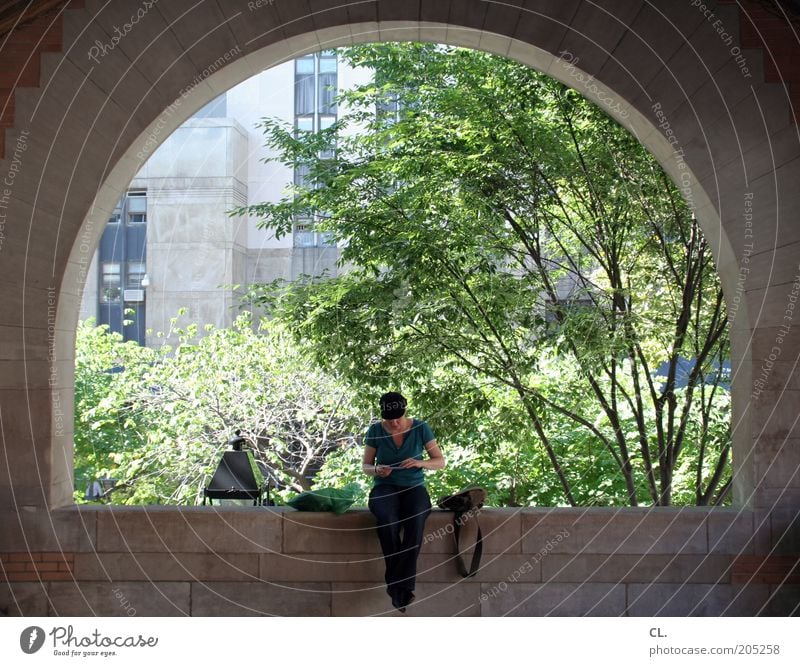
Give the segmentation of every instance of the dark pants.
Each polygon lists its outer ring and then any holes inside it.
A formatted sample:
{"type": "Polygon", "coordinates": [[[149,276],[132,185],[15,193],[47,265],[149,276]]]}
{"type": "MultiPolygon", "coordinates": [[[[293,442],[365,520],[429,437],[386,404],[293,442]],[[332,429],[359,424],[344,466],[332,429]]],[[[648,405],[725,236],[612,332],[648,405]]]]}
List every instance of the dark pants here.
{"type": "Polygon", "coordinates": [[[401,591],[413,591],[415,587],[416,567],[417,559],[423,538],[425,522],[431,510],[430,498],[424,485],[406,487],[389,484],[378,484],[371,490],[368,506],[377,519],[377,530],[386,565],[385,579],[387,584],[387,592],[392,596],[401,591]]]}

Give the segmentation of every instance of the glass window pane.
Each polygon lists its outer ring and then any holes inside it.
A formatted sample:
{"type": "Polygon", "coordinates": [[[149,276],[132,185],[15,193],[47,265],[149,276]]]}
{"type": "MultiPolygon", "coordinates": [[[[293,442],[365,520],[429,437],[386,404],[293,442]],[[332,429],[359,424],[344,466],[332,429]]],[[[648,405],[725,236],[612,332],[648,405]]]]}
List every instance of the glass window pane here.
{"type": "Polygon", "coordinates": [[[301,187],[305,187],[309,186],[310,182],[309,173],[310,169],[309,169],[308,165],[298,165],[295,169],[294,182],[296,186],[301,187]]]}
{"type": "Polygon", "coordinates": [[[141,281],[146,271],[146,267],[144,262],[128,262],[127,284],[128,288],[136,289],[141,288],[141,281]]]}
{"type": "Polygon", "coordinates": [[[129,213],[128,220],[128,224],[142,224],[146,223],[146,215],[143,213],[129,213]]]}
{"type": "Polygon", "coordinates": [[[298,74],[295,79],[295,115],[314,114],[314,76],[312,72],[311,74],[298,74]]]}
{"type": "Polygon", "coordinates": [[[128,195],[128,208],[129,212],[143,213],[146,212],[147,202],[146,196],[134,196],[128,195]]]}
{"type": "Polygon", "coordinates": [[[319,77],[319,112],[323,114],[337,114],[336,105],[335,101],[337,81],[337,76],[335,72],[332,73],[321,73],[319,77]]]}
{"type": "Polygon", "coordinates": [[[314,247],[314,236],[313,225],[311,221],[307,219],[300,219],[295,222],[294,228],[293,239],[295,247],[314,247]]]}
{"type": "Polygon", "coordinates": [[[306,74],[310,73],[313,74],[314,70],[314,59],[313,55],[297,59],[296,60],[296,74],[306,74]]]}
{"type": "Polygon", "coordinates": [[[314,128],[313,127],[313,116],[308,116],[304,117],[297,117],[296,122],[297,129],[301,131],[312,132],[314,128]]]}
{"type": "Polygon", "coordinates": [[[117,212],[116,212],[108,219],[108,224],[118,224],[121,220],[121,214],[117,212]]]}
{"type": "Polygon", "coordinates": [[[121,276],[120,272],[121,268],[120,264],[115,262],[105,262],[101,264],[101,278],[100,301],[104,303],[111,303],[120,302],[121,298],[121,276]]]}
{"type": "Polygon", "coordinates": [[[334,246],[335,244],[334,238],[332,232],[320,232],[319,237],[320,245],[327,246],[334,246]]]}
{"type": "Polygon", "coordinates": [[[337,68],[337,62],[336,58],[320,58],[320,73],[331,72],[336,72],[337,68]]]}

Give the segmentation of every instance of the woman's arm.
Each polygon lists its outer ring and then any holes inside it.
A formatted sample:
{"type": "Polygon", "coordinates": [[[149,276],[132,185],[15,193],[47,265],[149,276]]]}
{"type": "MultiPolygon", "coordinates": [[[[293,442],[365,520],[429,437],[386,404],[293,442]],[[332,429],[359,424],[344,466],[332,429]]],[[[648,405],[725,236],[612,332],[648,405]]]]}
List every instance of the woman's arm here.
{"type": "Polygon", "coordinates": [[[411,458],[404,460],[399,466],[402,468],[418,468],[432,470],[437,470],[445,467],[446,461],[435,438],[424,445],[429,457],[429,460],[419,460],[411,458]]]}
{"type": "Polygon", "coordinates": [[[365,446],[362,462],[362,470],[369,476],[385,477],[391,475],[391,468],[381,465],[375,464],[377,449],[370,446],[365,446]]]}

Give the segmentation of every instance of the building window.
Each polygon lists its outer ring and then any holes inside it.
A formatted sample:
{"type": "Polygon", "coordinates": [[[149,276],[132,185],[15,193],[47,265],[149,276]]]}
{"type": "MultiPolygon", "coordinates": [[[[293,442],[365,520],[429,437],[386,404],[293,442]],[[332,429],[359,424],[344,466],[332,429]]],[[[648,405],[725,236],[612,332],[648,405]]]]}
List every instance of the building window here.
{"type": "Polygon", "coordinates": [[[146,266],[144,262],[133,261],[129,261],[127,265],[127,289],[141,289],[142,285],[141,283],[146,271],[146,266]]]}
{"type": "Polygon", "coordinates": [[[103,262],[101,265],[101,278],[100,303],[119,303],[121,300],[121,267],[120,263],[114,262],[103,262]]]}
{"type": "Polygon", "coordinates": [[[127,200],[128,218],[128,224],[147,224],[147,193],[143,192],[128,192],[127,200]]]}
{"type": "Polygon", "coordinates": [[[113,212],[113,216],[101,237],[97,255],[98,261],[97,320],[99,324],[108,326],[110,331],[121,334],[125,341],[132,340],[145,345],[146,306],[142,284],[146,268],[147,218],[147,193],[143,190],[132,190],[124,193],[113,212]]]}
{"type": "Polygon", "coordinates": [[[302,117],[296,117],[296,126],[297,132],[314,132],[314,116],[304,116],[302,117]]]}
{"type": "Polygon", "coordinates": [[[318,245],[330,247],[335,245],[335,241],[332,232],[321,232],[317,234],[318,238],[317,239],[318,245]]]}
{"type": "Polygon", "coordinates": [[[337,60],[334,54],[332,57],[320,57],[319,62],[318,91],[318,100],[319,98],[318,110],[319,114],[334,115],[337,113],[335,98],[337,90],[337,60]]]}
{"type": "MultiPolygon", "coordinates": [[[[319,123],[320,130],[325,130],[330,128],[336,121],[336,116],[320,116],[319,123]]],[[[335,154],[336,145],[334,141],[327,149],[320,151],[319,156],[323,159],[332,159],[335,154]]]]}
{"type": "MultiPolygon", "coordinates": [[[[337,114],[336,98],[338,83],[338,68],[336,52],[332,49],[316,53],[295,60],[295,128],[298,133],[319,131],[329,128],[336,122],[337,114]]],[[[296,218],[293,237],[295,247],[310,247],[331,245],[330,235],[315,233],[313,221],[304,216],[296,218]]],[[[308,166],[297,165],[294,174],[294,184],[299,188],[315,186],[310,180],[308,166]]],[[[320,152],[320,157],[324,159],[334,158],[336,145],[333,145],[320,152]]]]}
{"type": "Polygon", "coordinates": [[[147,203],[146,192],[142,191],[132,191],[127,193],[128,205],[128,210],[134,212],[146,212],[146,207],[147,203]]]}
{"type": "Polygon", "coordinates": [[[306,164],[299,164],[295,167],[294,174],[294,184],[299,188],[305,188],[310,187],[311,183],[310,176],[310,167],[306,164]]]}
{"type": "Polygon", "coordinates": [[[145,192],[134,191],[127,194],[127,213],[128,211],[127,223],[132,225],[137,224],[145,224],[146,220],[147,200],[145,192]]]}
{"type": "Polygon", "coordinates": [[[108,220],[108,224],[120,224],[122,217],[122,203],[120,200],[116,205],[111,215],[108,220]]]}
{"type": "Polygon", "coordinates": [[[314,54],[295,60],[295,114],[300,115],[313,114],[315,107],[315,67],[316,59],[314,54]]]}
{"type": "Polygon", "coordinates": [[[310,220],[299,220],[295,222],[293,235],[295,247],[315,247],[315,234],[313,229],[313,225],[310,220]]]}

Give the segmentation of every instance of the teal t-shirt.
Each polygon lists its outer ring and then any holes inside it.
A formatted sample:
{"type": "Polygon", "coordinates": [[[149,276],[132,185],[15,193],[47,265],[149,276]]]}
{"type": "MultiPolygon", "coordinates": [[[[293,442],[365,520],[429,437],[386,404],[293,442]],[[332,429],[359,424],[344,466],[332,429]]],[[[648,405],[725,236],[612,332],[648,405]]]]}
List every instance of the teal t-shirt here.
{"type": "MultiPolygon", "coordinates": [[[[396,465],[409,458],[423,459],[424,444],[436,439],[430,427],[424,420],[412,419],[411,427],[404,435],[403,444],[398,448],[395,444],[391,435],[382,425],[380,421],[372,424],[368,429],[365,440],[366,445],[376,449],[376,464],[381,465],[396,465]]],[[[395,468],[388,477],[374,477],[374,485],[384,483],[402,486],[412,486],[424,483],[423,470],[418,468],[400,469],[395,468]]]]}

